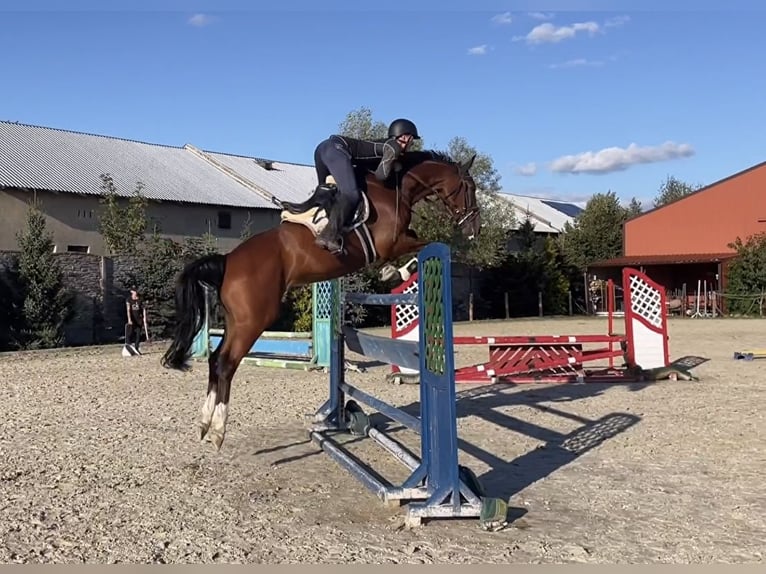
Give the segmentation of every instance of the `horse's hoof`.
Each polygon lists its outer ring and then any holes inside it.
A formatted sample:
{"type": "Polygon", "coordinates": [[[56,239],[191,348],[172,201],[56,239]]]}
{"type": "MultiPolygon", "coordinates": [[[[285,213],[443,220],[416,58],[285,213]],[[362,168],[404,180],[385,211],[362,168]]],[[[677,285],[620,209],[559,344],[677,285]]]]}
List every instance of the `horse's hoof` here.
{"type": "Polygon", "coordinates": [[[200,441],[204,440],[210,426],[205,424],[201,423],[198,426],[199,431],[200,435],[200,441]]]}
{"type": "Polygon", "coordinates": [[[217,432],[211,432],[210,437],[211,441],[215,447],[217,451],[220,451],[222,444],[224,440],[224,436],[217,432]]]}

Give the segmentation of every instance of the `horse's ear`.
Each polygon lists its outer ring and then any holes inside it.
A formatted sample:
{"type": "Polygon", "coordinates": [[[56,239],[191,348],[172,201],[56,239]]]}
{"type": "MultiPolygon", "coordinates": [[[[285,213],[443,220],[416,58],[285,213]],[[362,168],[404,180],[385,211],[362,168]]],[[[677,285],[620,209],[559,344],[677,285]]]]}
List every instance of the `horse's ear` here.
{"type": "Polygon", "coordinates": [[[461,162],[459,167],[460,167],[461,174],[462,173],[468,173],[473,164],[476,157],[476,153],[470,159],[465,162],[461,162]]]}

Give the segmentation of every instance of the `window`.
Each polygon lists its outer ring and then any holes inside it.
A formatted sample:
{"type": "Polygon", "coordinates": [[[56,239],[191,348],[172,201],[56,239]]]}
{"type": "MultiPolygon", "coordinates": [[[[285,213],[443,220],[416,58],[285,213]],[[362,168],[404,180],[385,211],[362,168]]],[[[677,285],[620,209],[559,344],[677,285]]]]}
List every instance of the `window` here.
{"type": "Polygon", "coordinates": [[[89,246],[83,245],[67,245],[67,252],[89,253],[89,246]]]}
{"type": "Polygon", "coordinates": [[[231,213],[227,211],[219,211],[218,214],[218,228],[223,229],[231,229],[231,213]]]}

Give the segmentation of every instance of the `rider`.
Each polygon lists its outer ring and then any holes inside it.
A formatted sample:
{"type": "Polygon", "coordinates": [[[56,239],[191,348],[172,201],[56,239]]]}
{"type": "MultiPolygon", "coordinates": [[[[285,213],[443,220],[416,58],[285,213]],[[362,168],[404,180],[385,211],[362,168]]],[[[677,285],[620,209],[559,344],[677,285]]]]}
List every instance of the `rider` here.
{"type": "Polygon", "coordinates": [[[316,239],[317,244],[332,252],[340,251],[342,230],[345,224],[349,223],[358,206],[361,197],[354,170],[354,164],[358,163],[375,167],[375,175],[378,180],[385,181],[390,174],[393,163],[409,146],[414,139],[421,139],[413,121],[401,118],[393,121],[388,128],[388,139],[375,141],[364,140],[338,135],[332,135],[316,147],[314,157],[319,186],[324,186],[328,175],[332,175],[339,192],[328,216],[328,224],[316,239]]]}

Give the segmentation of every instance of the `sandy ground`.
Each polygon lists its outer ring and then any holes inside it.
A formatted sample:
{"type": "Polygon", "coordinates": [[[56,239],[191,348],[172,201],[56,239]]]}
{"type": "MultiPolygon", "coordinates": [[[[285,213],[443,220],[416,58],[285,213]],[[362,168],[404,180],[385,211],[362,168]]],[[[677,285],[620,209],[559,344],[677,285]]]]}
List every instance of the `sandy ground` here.
{"type": "MultiPolygon", "coordinates": [[[[507,499],[512,510],[510,527],[494,534],[482,531],[475,520],[436,521],[414,530],[402,529],[401,509],[387,507],[306,438],[306,419],[327,397],[327,375],[243,365],[234,380],[228,437],[220,453],[195,435],[207,375],[204,362],[187,374],[164,370],[158,363],[164,344],[148,345],[145,357],[122,358],[119,347],[5,355],[0,358],[0,397],[7,416],[0,429],[0,562],[113,562],[420,563],[619,562],[644,563],[763,562],[766,545],[766,417],[766,361],[733,361],[733,350],[766,345],[766,322],[759,320],[674,320],[670,321],[670,356],[701,355],[711,360],[695,369],[700,382],[664,381],[647,385],[532,385],[460,386],[458,403],[461,462],[473,468],[492,494],[507,499]],[[571,447],[606,426],[612,435],[583,450],[571,447]]],[[[605,320],[568,319],[480,323],[456,326],[456,334],[569,334],[605,331],[605,320]]],[[[418,401],[418,385],[393,385],[384,381],[385,367],[375,367],[362,374],[350,373],[351,382],[399,406],[418,401]]],[[[388,477],[401,480],[403,467],[370,441],[353,446],[388,477]]],[[[457,354],[459,365],[482,360],[487,350],[463,347],[457,354]]]]}

